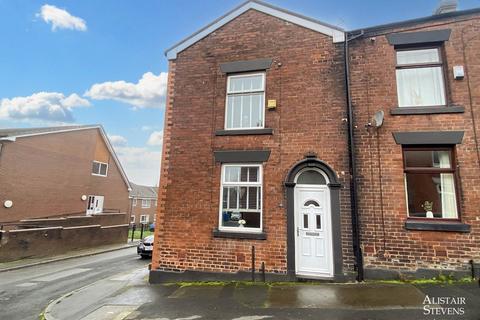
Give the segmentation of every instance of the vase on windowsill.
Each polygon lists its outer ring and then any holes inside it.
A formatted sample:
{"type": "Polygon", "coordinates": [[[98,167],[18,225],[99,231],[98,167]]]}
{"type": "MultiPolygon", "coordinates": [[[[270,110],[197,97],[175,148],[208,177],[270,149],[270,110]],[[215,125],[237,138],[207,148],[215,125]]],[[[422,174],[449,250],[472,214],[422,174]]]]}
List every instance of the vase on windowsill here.
{"type": "Polygon", "coordinates": [[[421,206],[426,212],[426,218],[434,218],[432,210],[433,210],[433,201],[425,201],[421,206]]]}
{"type": "Polygon", "coordinates": [[[242,219],[241,218],[238,222],[239,226],[239,228],[244,228],[244,226],[246,223],[246,221],[242,219]]]}

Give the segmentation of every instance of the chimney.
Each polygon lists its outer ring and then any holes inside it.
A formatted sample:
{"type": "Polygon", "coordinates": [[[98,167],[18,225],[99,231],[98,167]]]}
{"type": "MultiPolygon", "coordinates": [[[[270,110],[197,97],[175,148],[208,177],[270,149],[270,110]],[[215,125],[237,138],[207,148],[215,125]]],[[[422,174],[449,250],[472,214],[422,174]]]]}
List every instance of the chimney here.
{"type": "Polygon", "coordinates": [[[457,6],[458,4],[457,0],[440,0],[439,4],[435,11],[434,10],[434,15],[444,14],[447,13],[454,12],[457,10],[457,6]]]}

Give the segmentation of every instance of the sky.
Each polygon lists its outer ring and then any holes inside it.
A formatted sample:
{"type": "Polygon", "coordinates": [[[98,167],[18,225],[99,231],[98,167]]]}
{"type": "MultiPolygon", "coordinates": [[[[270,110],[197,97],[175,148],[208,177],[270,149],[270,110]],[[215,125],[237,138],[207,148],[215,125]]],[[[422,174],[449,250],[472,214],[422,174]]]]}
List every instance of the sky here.
{"type": "MultiPolygon", "coordinates": [[[[0,0],[0,128],[29,127],[86,124],[99,124],[103,125],[130,180],[138,184],[158,185],[162,142],[168,62],[164,55],[165,50],[243,2],[238,0],[130,0],[32,1],[0,0]]],[[[270,0],[271,4],[350,30],[381,24],[431,15],[439,0],[399,0],[395,1],[361,0],[270,0]]],[[[480,7],[480,0],[459,0],[459,10],[480,7]]]]}

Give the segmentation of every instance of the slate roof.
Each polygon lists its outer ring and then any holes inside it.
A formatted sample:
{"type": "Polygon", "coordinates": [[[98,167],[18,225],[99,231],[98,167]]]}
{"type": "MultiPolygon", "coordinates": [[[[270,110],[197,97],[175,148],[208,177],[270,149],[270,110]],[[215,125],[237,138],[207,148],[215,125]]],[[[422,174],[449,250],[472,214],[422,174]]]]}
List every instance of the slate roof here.
{"type": "Polygon", "coordinates": [[[130,192],[130,197],[141,198],[157,198],[158,191],[158,187],[154,187],[141,185],[138,185],[132,182],[130,182],[132,189],[130,192]]]}

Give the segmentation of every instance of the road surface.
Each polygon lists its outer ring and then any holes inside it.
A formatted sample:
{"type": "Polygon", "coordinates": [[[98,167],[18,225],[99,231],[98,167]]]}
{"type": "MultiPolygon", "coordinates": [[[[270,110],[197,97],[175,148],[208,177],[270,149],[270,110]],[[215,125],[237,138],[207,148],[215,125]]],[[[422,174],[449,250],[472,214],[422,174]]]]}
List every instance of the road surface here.
{"type": "Polygon", "coordinates": [[[37,319],[49,302],[71,291],[112,275],[148,266],[149,261],[140,259],[136,253],[136,247],[106,253],[56,262],[5,272],[0,272],[0,302],[1,318],[10,320],[37,319]]]}

